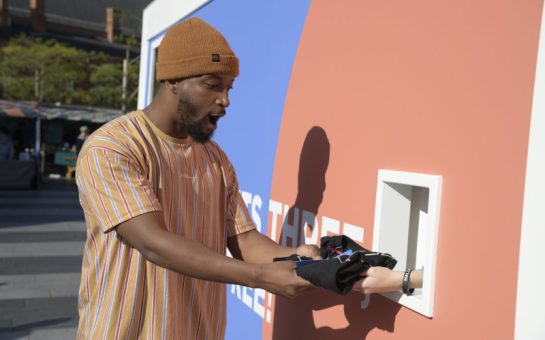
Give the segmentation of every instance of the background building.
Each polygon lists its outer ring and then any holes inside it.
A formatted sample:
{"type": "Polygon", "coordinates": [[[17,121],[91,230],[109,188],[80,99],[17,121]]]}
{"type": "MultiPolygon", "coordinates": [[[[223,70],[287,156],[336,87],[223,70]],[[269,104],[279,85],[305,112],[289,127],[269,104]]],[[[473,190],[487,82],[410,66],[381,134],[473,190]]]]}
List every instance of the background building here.
{"type": "MultiPolygon", "coordinates": [[[[120,0],[98,1],[44,0],[1,0],[0,5],[0,22],[2,29],[2,37],[5,38],[23,32],[37,34],[47,38],[52,38],[85,49],[91,49],[103,51],[121,57],[125,57],[125,47],[122,36],[134,37],[139,38],[141,29],[141,17],[144,7],[149,4],[152,0],[120,0]]],[[[130,52],[138,53],[137,47],[133,47],[130,52]]]]}

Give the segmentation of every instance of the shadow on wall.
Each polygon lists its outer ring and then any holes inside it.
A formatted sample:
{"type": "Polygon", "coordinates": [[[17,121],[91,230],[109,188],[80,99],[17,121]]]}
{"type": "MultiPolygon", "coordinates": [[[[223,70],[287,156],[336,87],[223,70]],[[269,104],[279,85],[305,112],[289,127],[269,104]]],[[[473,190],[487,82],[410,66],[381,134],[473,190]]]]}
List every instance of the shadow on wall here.
{"type": "MultiPolygon", "coordinates": [[[[290,300],[279,296],[275,300],[275,309],[272,340],[335,339],[364,339],[370,331],[376,328],[390,332],[394,332],[394,320],[401,306],[379,295],[373,296],[367,309],[361,309],[361,302],[365,296],[360,293],[354,292],[342,296],[319,288],[290,300]]],[[[280,240],[284,245],[295,247],[305,242],[301,238],[302,233],[311,234],[314,226],[307,222],[303,221],[301,212],[304,210],[317,216],[319,208],[323,200],[326,184],[325,177],[330,157],[330,142],[324,129],[316,126],[308,131],[301,151],[298,176],[298,190],[296,200],[291,206],[283,224],[280,240]],[[297,234],[293,233],[293,227],[287,232],[286,224],[291,226],[296,225],[297,234]]]]}

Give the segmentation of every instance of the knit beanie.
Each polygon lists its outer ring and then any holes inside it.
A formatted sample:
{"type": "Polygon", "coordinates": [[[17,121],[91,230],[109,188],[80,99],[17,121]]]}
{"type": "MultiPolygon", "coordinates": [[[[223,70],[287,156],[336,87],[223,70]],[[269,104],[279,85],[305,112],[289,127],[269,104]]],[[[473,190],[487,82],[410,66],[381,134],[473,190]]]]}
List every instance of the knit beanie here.
{"type": "Polygon", "coordinates": [[[156,77],[158,81],[165,80],[172,80],[207,74],[217,73],[230,75],[234,77],[238,76],[239,72],[239,68],[238,59],[221,33],[217,30],[199,18],[193,17],[178,24],[170,29],[165,35],[159,47],[156,77]]]}

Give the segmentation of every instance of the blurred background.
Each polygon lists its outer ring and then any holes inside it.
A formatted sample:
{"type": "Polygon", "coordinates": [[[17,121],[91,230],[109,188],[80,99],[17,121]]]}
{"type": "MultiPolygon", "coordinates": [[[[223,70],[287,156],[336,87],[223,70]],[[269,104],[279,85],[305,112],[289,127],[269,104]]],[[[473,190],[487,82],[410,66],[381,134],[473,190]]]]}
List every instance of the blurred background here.
{"type": "Polygon", "coordinates": [[[85,232],[84,218],[78,200],[74,177],[75,162],[79,149],[87,136],[104,123],[126,112],[136,109],[142,16],[142,11],[152,0],[97,0],[83,1],[61,0],[0,0],[0,339],[74,339],[77,325],[77,297],[85,232]]]}
{"type": "Polygon", "coordinates": [[[104,123],[136,107],[137,95],[142,10],[150,0],[124,1],[93,1],[77,2],[65,0],[48,1],[44,0],[0,0],[0,126],[3,141],[10,140],[14,149],[0,153],[0,160],[21,161],[2,164],[2,171],[13,174],[24,168],[28,177],[1,176],[0,188],[39,187],[42,178],[73,177],[70,167],[74,162],[82,126],[88,134],[104,123]],[[30,171],[32,161],[36,171],[30,171]]]}

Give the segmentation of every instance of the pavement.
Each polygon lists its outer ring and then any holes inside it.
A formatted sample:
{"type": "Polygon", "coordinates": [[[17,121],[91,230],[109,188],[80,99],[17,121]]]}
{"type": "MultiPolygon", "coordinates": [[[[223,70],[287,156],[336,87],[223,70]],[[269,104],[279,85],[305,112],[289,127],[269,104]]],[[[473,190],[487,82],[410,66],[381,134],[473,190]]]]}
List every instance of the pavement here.
{"type": "Polygon", "coordinates": [[[77,300],[85,235],[85,226],[83,213],[79,205],[76,186],[73,181],[59,180],[45,180],[41,189],[34,191],[17,190],[0,191],[0,340],[54,340],[75,339],[78,320],[77,307],[77,300]]]}

